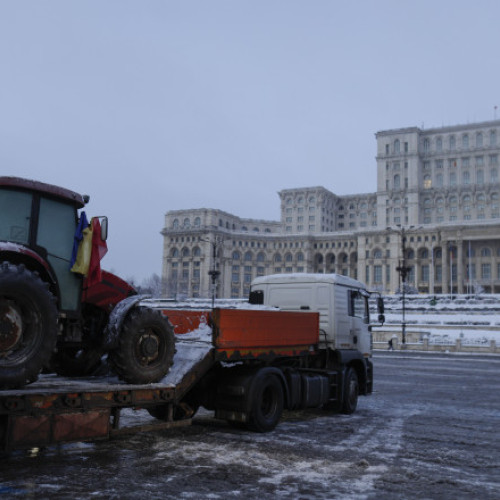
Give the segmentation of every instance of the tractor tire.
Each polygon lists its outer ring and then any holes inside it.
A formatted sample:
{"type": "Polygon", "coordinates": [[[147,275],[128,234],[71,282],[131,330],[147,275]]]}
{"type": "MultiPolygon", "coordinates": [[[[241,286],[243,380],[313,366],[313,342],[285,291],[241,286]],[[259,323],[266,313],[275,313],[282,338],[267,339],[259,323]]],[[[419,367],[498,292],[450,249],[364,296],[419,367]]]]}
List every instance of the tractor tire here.
{"type": "Polygon", "coordinates": [[[27,269],[22,265],[15,265],[4,261],[0,266],[0,389],[7,389],[19,388],[36,380],[44,365],[48,363],[55,348],[58,334],[57,319],[58,315],[55,300],[48,288],[48,284],[43,282],[37,274],[27,269]]]}
{"type": "Polygon", "coordinates": [[[131,384],[146,384],[160,381],[168,372],[172,364],[175,350],[175,340],[172,325],[162,316],[161,312],[145,307],[136,307],[131,310],[123,323],[118,340],[118,346],[110,352],[108,359],[112,368],[121,379],[131,384]]]}

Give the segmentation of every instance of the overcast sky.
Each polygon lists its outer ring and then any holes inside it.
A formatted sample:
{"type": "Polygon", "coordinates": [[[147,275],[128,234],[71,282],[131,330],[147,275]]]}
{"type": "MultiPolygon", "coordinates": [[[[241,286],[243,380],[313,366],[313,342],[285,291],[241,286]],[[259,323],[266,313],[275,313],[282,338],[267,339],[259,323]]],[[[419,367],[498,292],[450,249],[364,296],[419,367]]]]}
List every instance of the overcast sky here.
{"type": "Polygon", "coordinates": [[[500,105],[500,3],[496,0],[418,0],[299,1],[247,0],[155,0],[0,0],[0,175],[17,175],[63,186],[92,196],[86,214],[110,216],[109,251],[102,266],[137,282],[161,271],[163,215],[170,210],[207,207],[221,209],[242,217],[279,220],[278,193],[281,189],[321,185],[339,195],[376,191],[376,131],[409,126],[428,128],[494,119],[494,105],[500,105]]]}

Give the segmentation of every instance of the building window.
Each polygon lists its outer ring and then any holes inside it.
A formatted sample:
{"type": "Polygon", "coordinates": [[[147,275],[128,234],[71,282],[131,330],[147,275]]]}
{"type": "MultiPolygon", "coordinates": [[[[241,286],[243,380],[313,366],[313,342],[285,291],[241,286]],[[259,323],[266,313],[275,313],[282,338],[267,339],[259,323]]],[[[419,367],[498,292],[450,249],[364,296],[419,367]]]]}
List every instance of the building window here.
{"type": "Polygon", "coordinates": [[[466,134],[465,133],[462,137],[462,148],[464,149],[468,149],[469,147],[469,136],[466,134]]]}
{"type": "Polygon", "coordinates": [[[476,147],[478,148],[483,147],[483,136],[480,132],[476,134],[476,147]]]}
{"type": "Polygon", "coordinates": [[[397,138],[394,142],[394,153],[400,153],[400,142],[397,138]]]}
{"type": "Polygon", "coordinates": [[[423,180],[423,184],[425,189],[429,189],[432,187],[432,183],[431,176],[429,175],[425,175],[423,180]]]}
{"type": "Polygon", "coordinates": [[[439,136],[436,140],[436,150],[437,152],[441,152],[442,150],[442,138],[440,137],[439,136]]]}
{"type": "Polygon", "coordinates": [[[481,257],[491,257],[491,249],[486,247],[481,249],[481,257]]]}
{"type": "Polygon", "coordinates": [[[423,149],[426,153],[430,151],[430,142],[428,138],[425,138],[423,142],[423,149]]]}
{"type": "Polygon", "coordinates": [[[464,185],[469,185],[470,183],[470,172],[468,171],[464,171],[462,175],[462,180],[464,185]]]}
{"type": "Polygon", "coordinates": [[[375,265],[374,268],[374,278],[373,280],[374,284],[381,284],[382,282],[382,266],[380,265],[375,265]]]}
{"type": "Polygon", "coordinates": [[[477,170],[476,175],[477,184],[480,185],[484,184],[484,171],[482,170],[477,170]]]}
{"type": "Polygon", "coordinates": [[[449,148],[452,152],[453,151],[456,149],[456,140],[455,136],[450,136],[449,141],[449,148]]]}
{"type": "Polygon", "coordinates": [[[495,130],[491,130],[493,131],[490,131],[490,146],[495,146],[497,141],[496,131],[495,130]]]}
{"type": "Polygon", "coordinates": [[[463,208],[464,212],[470,212],[471,207],[470,202],[471,204],[471,198],[469,195],[465,195],[463,198],[463,208]]]}
{"type": "Polygon", "coordinates": [[[442,280],[442,266],[443,265],[439,264],[435,266],[435,281],[437,282],[441,282],[442,280]]]}
{"type": "Polygon", "coordinates": [[[428,283],[429,281],[429,266],[427,265],[422,265],[421,268],[421,281],[425,283],[428,283]]]}
{"type": "Polygon", "coordinates": [[[481,264],[481,276],[483,280],[487,280],[491,279],[491,264],[489,263],[485,263],[481,264]]]}

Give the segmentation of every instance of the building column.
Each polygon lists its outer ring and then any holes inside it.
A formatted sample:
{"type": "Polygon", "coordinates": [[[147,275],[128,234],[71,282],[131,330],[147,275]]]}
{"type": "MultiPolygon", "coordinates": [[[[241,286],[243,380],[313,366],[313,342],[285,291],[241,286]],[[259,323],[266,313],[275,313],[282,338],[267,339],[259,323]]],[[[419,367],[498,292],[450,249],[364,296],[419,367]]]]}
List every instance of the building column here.
{"type": "Polygon", "coordinates": [[[441,246],[442,250],[442,294],[449,293],[449,279],[450,279],[449,275],[450,271],[449,266],[449,247],[448,249],[449,241],[443,241],[441,246]]]}
{"type": "Polygon", "coordinates": [[[429,292],[430,294],[434,294],[435,269],[434,252],[434,247],[432,246],[430,250],[430,254],[429,279],[429,292]]]}
{"type": "Polygon", "coordinates": [[[457,240],[457,263],[456,261],[457,269],[457,292],[460,294],[464,293],[463,280],[464,282],[464,272],[463,249],[463,240],[457,240]]]}
{"type": "MultiPolygon", "coordinates": [[[[415,281],[414,285],[417,291],[419,291],[420,273],[420,263],[418,258],[416,257],[415,256],[414,263],[414,275],[415,281]]],[[[417,252],[414,253],[417,254],[417,252]]]]}

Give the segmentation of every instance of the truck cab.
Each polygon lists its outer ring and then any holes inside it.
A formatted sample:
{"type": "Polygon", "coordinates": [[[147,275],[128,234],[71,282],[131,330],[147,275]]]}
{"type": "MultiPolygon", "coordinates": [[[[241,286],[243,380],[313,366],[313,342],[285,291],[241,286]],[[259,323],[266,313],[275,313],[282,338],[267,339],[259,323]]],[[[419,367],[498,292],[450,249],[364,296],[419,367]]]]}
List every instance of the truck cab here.
{"type": "Polygon", "coordinates": [[[250,298],[251,302],[265,305],[289,311],[314,311],[320,313],[320,347],[339,350],[346,349],[360,351],[364,357],[371,357],[371,334],[368,327],[370,322],[368,299],[370,295],[363,284],[349,277],[333,274],[278,274],[256,278],[252,283],[250,298]]]}
{"type": "MultiPolygon", "coordinates": [[[[298,273],[296,274],[278,274],[260,277],[253,280],[249,299],[251,303],[275,307],[285,311],[311,311],[318,312],[320,317],[320,340],[319,347],[324,353],[329,366],[346,374],[349,369],[355,370],[359,381],[361,394],[368,394],[372,392],[373,376],[372,349],[372,338],[368,300],[371,295],[364,284],[351,278],[335,274],[316,274],[298,273]]],[[[381,298],[378,302],[379,313],[383,313],[383,303],[381,298]]],[[[383,321],[383,315],[379,314],[379,321],[383,321]]]]}

